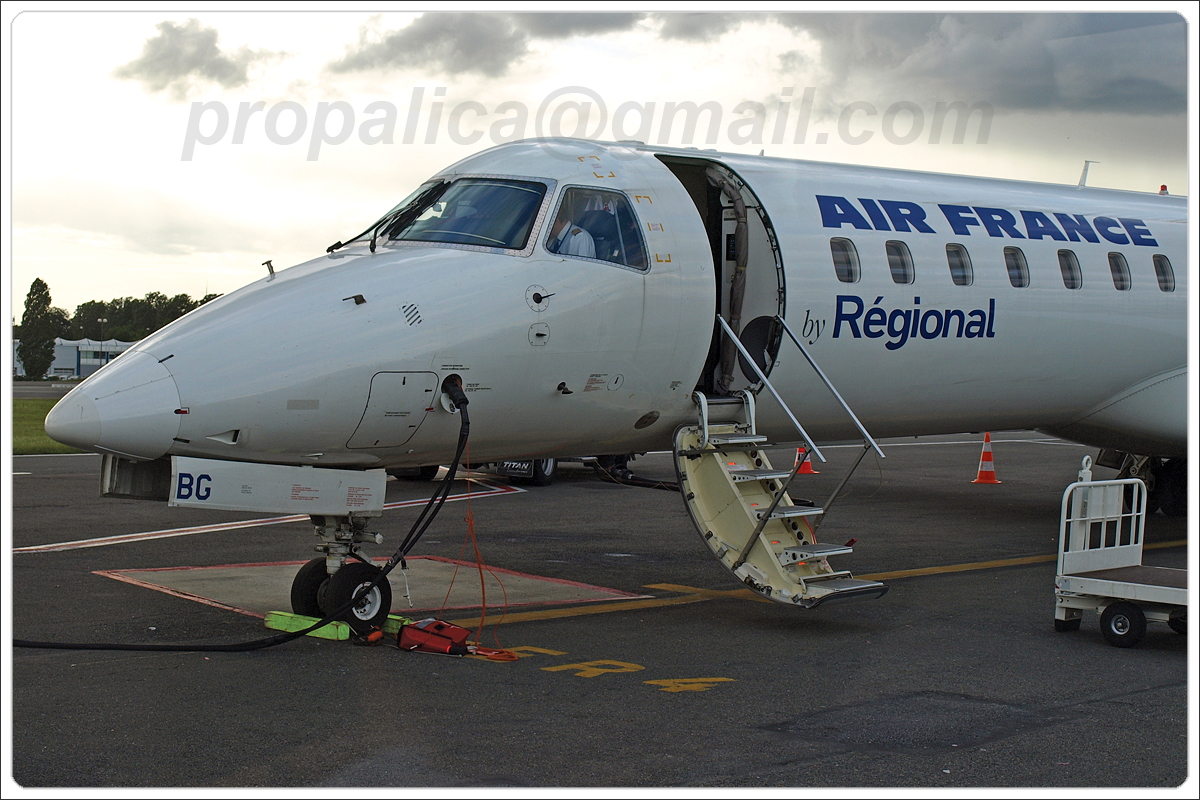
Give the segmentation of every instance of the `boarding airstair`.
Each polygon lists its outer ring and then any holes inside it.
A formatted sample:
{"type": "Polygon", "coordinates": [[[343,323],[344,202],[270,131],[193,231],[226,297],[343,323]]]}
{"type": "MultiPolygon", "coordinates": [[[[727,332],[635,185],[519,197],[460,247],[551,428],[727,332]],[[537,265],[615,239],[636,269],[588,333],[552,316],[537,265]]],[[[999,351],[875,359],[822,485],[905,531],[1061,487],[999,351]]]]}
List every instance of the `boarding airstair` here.
{"type": "MultiPolygon", "coordinates": [[[[712,553],[731,573],[756,593],[777,602],[811,608],[829,600],[881,596],[889,589],[884,583],[854,578],[850,572],[833,569],[828,558],[852,553],[851,545],[818,544],[815,534],[829,509],[863,458],[872,448],[883,458],[881,450],[785,322],[778,316],[774,318],[852,419],[863,437],[864,447],[823,506],[792,499],[787,492],[803,463],[799,456],[791,469],[774,469],[764,451],[775,446],[756,431],[756,398],[764,386],[775,397],[801,436],[810,455],[826,460],[729,324],[718,315],[721,326],[743,356],[742,368],[753,385],[730,396],[709,397],[699,391],[692,395],[698,410],[698,425],[680,427],[674,439],[674,457],[680,488],[693,521],[712,553]]],[[[762,364],[771,362],[771,355],[764,354],[762,364]]]]}

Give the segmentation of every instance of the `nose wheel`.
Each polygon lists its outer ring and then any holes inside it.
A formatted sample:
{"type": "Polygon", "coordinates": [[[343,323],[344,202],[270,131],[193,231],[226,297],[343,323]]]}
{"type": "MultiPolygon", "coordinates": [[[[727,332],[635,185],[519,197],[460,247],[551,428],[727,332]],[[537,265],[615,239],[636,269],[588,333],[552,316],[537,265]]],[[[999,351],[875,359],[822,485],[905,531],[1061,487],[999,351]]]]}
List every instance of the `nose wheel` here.
{"type": "MultiPolygon", "coordinates": [[[[294,613],[310,617],[322,618],[346,604],[360,588],[370,585],[380,571],[377,567],[361,562],[348,562],[332,576],[328,575],[326,558],[314,558],[301,567],[293,581],[291,592],[291,605],[294,613]]],[[[385,579],[358,600],[356,604],[340,615],[340,619],[349,624],[356,633],[365,633],[382,626],[390,611],[392,597],[390,583],[385,579]]]]}
{"type": "MultiPolygon", "coordinates": [[[[328,614],[343,606],[362,589],[370,585],[380,572],[379,568],[360,562],[348,562],[330,577],[319,600],[323,614],[328,614]]],[[[339,617],[357,633],[361,634],[382,626],[391,610],[391,590],[389,582],[385,578],[372,588],[339,617]]]]}
{"type": "Polygon", "coordinates": [[[330,577],[327,570],[326,559],[321,557],[312,559],[302,566],[295,576],[291,589],[291,604],[293,612],[300,615],[319,618],[323,616],[320,603],[323,588],[327,583],[330,577]]]}

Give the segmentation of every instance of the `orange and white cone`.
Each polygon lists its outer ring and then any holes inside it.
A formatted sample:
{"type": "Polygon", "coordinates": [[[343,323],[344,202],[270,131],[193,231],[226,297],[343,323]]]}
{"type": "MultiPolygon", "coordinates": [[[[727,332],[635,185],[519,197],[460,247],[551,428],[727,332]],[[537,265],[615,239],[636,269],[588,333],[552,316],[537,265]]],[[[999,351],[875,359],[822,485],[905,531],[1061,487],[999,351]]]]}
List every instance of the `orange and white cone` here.
{"type": "Polygon", "coordinates": [[[990,439],[990,433],[985,433],[985,438],[977,478],[971,483],[984,484],[999,484],[1003,482],[996,479],[994,466],[992,449],[990,439]]]}
{"type": "Polygon", "coordinates": [[[797,451],[797,455],[796,459],[800,466],[796,474],[821,474],[813,469],[809,456],[804,447],[799,447],[797,451]]]}

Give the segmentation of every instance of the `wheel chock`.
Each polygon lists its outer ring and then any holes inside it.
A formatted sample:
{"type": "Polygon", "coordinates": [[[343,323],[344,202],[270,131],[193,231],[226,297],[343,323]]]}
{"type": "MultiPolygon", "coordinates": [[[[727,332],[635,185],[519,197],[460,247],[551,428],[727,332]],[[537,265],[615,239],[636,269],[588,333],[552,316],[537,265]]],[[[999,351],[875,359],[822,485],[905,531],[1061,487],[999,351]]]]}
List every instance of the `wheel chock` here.
{"type": "MultiPolygon", "coordinates": [[[[289,612],[273,611],[267,613],[264,620],[265,627],[270,629],[291,632],[303,630],[317,623],[319,619],[289,612]]],[[[314,631],[308,632],[308,636],[339,641],[347,641],[355,634],[346,622],[334,621],[314,631]]],[[[398,615],[389,615],[381,630],[387,636],[396,637],[401,627],[414,623],[412,619],[398,615]]]]}
{"type": "MultiPolygon", "coordinates": [[[[270,629],[288,632],[294,632],[306,629],[319,621],[317,618],[286,612],[271,611],[267,613],[264,620],[265,627],[270,629]]],[[[316,630],[309,632],[308,636],[339,641],[346,641],[351,637],[352,632],[348,624],[338,621],[334,621],[316,630]]]]}

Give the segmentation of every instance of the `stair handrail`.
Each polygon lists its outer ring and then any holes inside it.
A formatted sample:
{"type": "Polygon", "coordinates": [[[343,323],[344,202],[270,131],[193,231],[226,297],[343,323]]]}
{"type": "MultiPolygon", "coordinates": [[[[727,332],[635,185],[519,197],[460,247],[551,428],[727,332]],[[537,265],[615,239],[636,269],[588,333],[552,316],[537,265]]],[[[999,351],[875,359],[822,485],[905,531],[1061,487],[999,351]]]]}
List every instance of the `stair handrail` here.
{"type": "Polygon", "coordinates": [[[882,459],[886,456],[884,454],[846,402],[798,339],[782,317],[778,315],[774,318],[779,322],[813,369],[848,414],[864,438],[882,459]]]}
{"type": "Polygon", "coordinates": [[[760,379],[779,403],[812,452],[818,456],[823,463],[827,460],[800,423],[792,413],[787,405],[739,339],[727,322],[718,314],[716,318],[741,354],[746,358],[760,379]]]}

